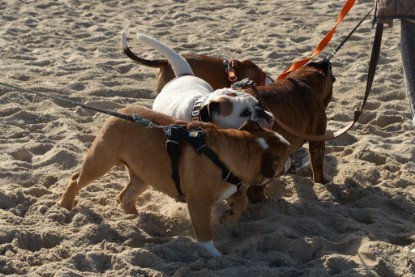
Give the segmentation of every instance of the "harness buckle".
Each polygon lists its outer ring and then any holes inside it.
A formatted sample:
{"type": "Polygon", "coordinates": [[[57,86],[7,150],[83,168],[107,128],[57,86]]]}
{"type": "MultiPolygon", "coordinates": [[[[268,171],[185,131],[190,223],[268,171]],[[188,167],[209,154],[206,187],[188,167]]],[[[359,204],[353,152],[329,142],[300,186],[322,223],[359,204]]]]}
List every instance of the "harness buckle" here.
{"type": "Polygon", "coordinates": [[[233,174],[233,173],[228,170],[229,171],[222,171],[222,179],[225,181],[234,185],[238,188],[240,187],[242,183],[241,180],[234,175],[233,174]]]}
{"type": "Polygon", "coordinates": [[[183,126],[178,126],[170,125],[165,127],[166,143],[166,149],[169,155],[172,156],[179,156],[180,154],[180,142],[182,139],[182,132],[183,126]]]}

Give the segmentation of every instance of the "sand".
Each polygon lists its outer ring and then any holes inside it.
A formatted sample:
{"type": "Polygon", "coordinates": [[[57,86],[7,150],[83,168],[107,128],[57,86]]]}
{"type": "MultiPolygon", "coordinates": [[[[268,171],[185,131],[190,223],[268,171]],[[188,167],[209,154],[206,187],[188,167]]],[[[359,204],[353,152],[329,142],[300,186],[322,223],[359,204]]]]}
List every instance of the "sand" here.
{"type": "MultiPolygon", "coordinates": [[[[0,87],[0,275],[23,276],[346,276],[415,276],[415,134],[405,93],[399,50],[399,22],[392,28],[385,30],[378,70],[367,106],[360,120],[346,135],[328,142],[325,163],[328,184],[313,184],[308,166],[276,179],[267,189],[268,201],[250,206],[237,222],[225,226],[214,222],[215,245],[225,255],[212,259],[193,241],[193,233],[186,206],[154,190],[147,190],[137,202],[140,216],[125,215],[117,201],[117,195],[128,180],[123,167],[116,168],[80,192],[78,206],[71,212],[55,206],[71,175],[77,170],[96,133],[108,116],[58,101],[0,87]]],[[[136,31],[148,34],[168,44],[180,53],[193,52],[226,58],[251,59],[274,78],[295,60],[311,54],[318,42],[334,24],[344,1],[281,0],[277,1],[170,1],[26,1],[2,0],[0,6],[0,81],[107,109],[114,109],[129,104],[151,106],[154,96],[154,69],[134,64],[121,52],[120,31],[126,30],[132,50],[145,58],[161,58],[160,54],[140,44],[135,38],[136,31]]],[[[334,97],[327,110],[330,130],[345,126],[362,100],[374,31],[368,18],[332,60],[335,77],[334,97]]],[[[358,1],[337,30],[329,46],[315,60],[325,58],[373,5],[371,0],[358,1]]],[[[307,153],[306,144],[294,157],[298,164],[307,153]]]]}

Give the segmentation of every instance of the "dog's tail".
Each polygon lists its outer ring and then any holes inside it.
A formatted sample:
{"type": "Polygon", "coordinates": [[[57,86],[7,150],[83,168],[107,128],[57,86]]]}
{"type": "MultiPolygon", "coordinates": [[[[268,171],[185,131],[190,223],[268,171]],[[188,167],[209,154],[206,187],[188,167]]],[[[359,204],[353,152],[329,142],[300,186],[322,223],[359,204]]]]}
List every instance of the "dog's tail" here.
{"type": "Polygon", "coordinates": [[[194,74],[188,62],[181,56],[172,49],[165,45],[159,41],[149,36],[139,33],[138,32],[137,36],[140,41],[145,44],[154,48],[163,54],[167,59],[171,65],[176,76],[177,77],[185,75],[194,75],[194,74]]]}
{"type": "Polygon", "coordinates": [[[168,61],[166,59],[158,60],[148,60],[140,57],[133,53],[130,49],[127,42],[127,38],[125,33],[126,32],[122,31],[121,36],[122,47],[124,52],[129,58],[133,60],[133,61],[145,66],[159,68],[163,67],[168,65],[168,61]]]}

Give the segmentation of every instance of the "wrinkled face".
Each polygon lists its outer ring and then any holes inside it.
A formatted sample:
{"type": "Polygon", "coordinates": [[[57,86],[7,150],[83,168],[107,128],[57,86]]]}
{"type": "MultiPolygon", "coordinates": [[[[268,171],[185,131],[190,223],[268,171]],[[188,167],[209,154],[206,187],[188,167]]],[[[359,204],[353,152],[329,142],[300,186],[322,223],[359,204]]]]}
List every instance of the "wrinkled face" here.
{"type": "Polygon", "coordinates": [[[252,121],[248,121],[241,126],[240,130],[245,130],[257,136],[255,139],[255,141],[258,147],[255,153],[260,153],[262,152],[259,166],[260,178],[262,180],[256,180],[258,185],[259,184],[272,178],[283,173],[287,166],[287,161],[289,164],[289,159],[290,153],[289,149],[290,145],[286,139],[276,132],[270,130],[264,129],[259,126],[257,122],[252,121]]]}
{"type": "Polygon", "coordinates": [[[262,128],[271,129],[273,122],[273,115],[260,107],[260,104],[256,98],[244,92],[237,91],[232,89],[225,88],[213,91],[206,100],[200,111],[202,121],[209,121],[220,127],[227,128],[239,128],[245,121],[250,120],[258,122],[262,128]]]}
{"type": "Polygon", "coordinates": [[[291,161],[289,158],[289,150],[290,144],[279,134],[274,132],[273,134],[269,134],[256,140],[265,151],[262,159],[261,172],[265,178],[270,179],[276,176],[283,174],[290,165],[291,161]]]}

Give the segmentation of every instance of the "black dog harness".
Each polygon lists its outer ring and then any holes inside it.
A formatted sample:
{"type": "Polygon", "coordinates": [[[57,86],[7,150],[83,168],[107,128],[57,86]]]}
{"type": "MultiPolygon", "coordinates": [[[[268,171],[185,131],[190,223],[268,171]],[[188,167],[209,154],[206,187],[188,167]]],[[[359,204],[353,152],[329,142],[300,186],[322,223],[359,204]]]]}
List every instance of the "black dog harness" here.
{"type": "Polygon", "coordinates": [[[171,160],[172,172],[171,176],[174,182],[179,195],[178,201],[185,202],[185,197],[181,189],[180,183],[179,166],[179,161],[181,152],[180,149],[180,143],[184,141],[191,145],[195,152],[199,154],[203,153],[222,170],[222,178],[227,182],[236,186],[239,188],[241,184],[241,180],[232,174],[226,166],[219,159],[215,152],[207,146],[204,137],[205,137],[205,133],[202,128],[187,130],[186,126],[174,125],[163,127],[166,135],[166,148],[171,160]]]}

